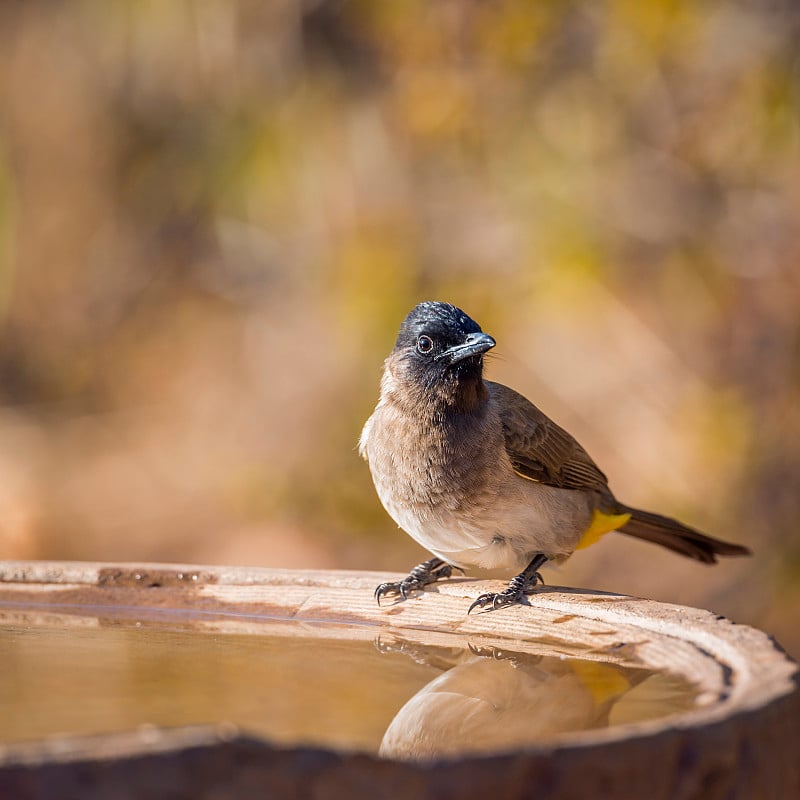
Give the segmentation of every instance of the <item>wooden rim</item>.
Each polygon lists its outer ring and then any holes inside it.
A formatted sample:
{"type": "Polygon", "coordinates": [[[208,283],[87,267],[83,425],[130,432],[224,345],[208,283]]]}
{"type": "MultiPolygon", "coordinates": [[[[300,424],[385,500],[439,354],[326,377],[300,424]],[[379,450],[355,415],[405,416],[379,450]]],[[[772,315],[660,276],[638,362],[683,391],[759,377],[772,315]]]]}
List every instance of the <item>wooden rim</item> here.
{"type": "MultiPolygon", "coordinates": [[[[492,644],[528,652],[577,655],[582,658],[640,665],[679,674],[694,683],[700,695],[696,709],[665,718],[563,735],[545,746],[589,746],[647,736],[666,730],[696,728],[760,709],[797,691],[797,667],[768,636],[758,630],[731,622],[708,611],[617,595],[546,587],[529,598],[529,605],[467,615],[468,604],[478,593],[500,589],[501,583],[454,578],[404,602],[377,605],[372,594],[377,583],[397,577],[383,573],[336,571],[304,571],[163,564],[113,564],[57,562],[0,562],[0,612],[59,613],[62,624],[124,607],[139,615],[179,613],[200,629],[258,634],[269,621],[271,633],[281,624],[281,635],[363,638],[396,637],[434,645],[492,644]]],[[[20,748],[0,746],[0,758],[8,762],[20,748]]],[[[62,755],[67,758],[69,747],[61,743],[62,755]]]]}

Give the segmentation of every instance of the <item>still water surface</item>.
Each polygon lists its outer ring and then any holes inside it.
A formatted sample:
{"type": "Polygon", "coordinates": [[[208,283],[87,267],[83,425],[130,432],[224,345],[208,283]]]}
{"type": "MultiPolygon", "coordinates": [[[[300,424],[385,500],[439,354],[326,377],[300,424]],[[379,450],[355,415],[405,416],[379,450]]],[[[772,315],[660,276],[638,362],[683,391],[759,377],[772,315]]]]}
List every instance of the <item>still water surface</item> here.
{"type": "Polygon", "coordinates": [[[473,752],[495,752],[548,741],[563,734],[665,716],[693,708],[696,693],[683,678],[630,666],[560,656],[534,655],[488,647],[442,647],[395,639],[367,639],[327,638],[323,628],[308,636],[272,635],[267,622],[258,634],[223,633],[187,623],[140,621],[110,617],[73,618],[68,627],[35,616],[3,615],[0,609],[0,742],[35,740],[57,734],[92,734],[130,730],[142,725],[168,726],[226,722],[282,745],[301,744],[371,752],[395,758],[422,759],[473,752]]]}

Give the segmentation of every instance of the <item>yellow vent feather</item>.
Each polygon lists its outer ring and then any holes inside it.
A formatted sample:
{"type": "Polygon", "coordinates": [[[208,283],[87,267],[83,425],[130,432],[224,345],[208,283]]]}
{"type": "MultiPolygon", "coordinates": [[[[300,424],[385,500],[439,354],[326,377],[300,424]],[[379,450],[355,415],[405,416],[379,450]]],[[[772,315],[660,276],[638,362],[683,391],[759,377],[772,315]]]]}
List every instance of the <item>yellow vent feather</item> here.
{"type": "Polygon", "coordinates": [[[631,514],[627,513],[617,515],[607,514],[595,509],[593,513],[592,521],[589,527],[584,533],[575,549],[581,549],[596,543],[605,534],[618,529],[625,525],[631,519],[631,514]]]}

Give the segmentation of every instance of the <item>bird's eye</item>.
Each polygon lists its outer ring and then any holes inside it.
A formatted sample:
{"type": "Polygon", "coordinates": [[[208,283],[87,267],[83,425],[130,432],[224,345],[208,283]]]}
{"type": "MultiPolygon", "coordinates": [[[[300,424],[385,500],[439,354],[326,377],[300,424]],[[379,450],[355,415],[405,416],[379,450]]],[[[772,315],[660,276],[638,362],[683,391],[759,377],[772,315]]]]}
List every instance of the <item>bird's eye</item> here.
{"type": "Polygon", "coordinates": [[[423,335],[418,338],[417,345],[417,349],[420,353],[427,354],[431,352],[433,348],[434,344],[432,339],[425,335],[423,335]]]}

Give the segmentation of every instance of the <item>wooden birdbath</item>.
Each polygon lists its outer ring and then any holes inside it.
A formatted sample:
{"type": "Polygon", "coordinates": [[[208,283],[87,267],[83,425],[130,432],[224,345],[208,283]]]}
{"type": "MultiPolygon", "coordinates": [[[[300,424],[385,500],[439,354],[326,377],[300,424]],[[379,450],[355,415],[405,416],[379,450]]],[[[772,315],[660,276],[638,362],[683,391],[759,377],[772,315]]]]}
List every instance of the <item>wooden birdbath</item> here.
{"type": "Polygon", "coordinates": [[[470,600],[500,584],[456,578],[405,602],[375,605],[373,587],[393,577],[382,573],[306,571],[140,564],[0,562],[0,798],[197,798],[300,797],[517,798],[800,798],[800,702],[796,666],[766,634],[700,610],[609,594],[546,587],[530,597],[528,605],[466,616],[470,600]]]}

